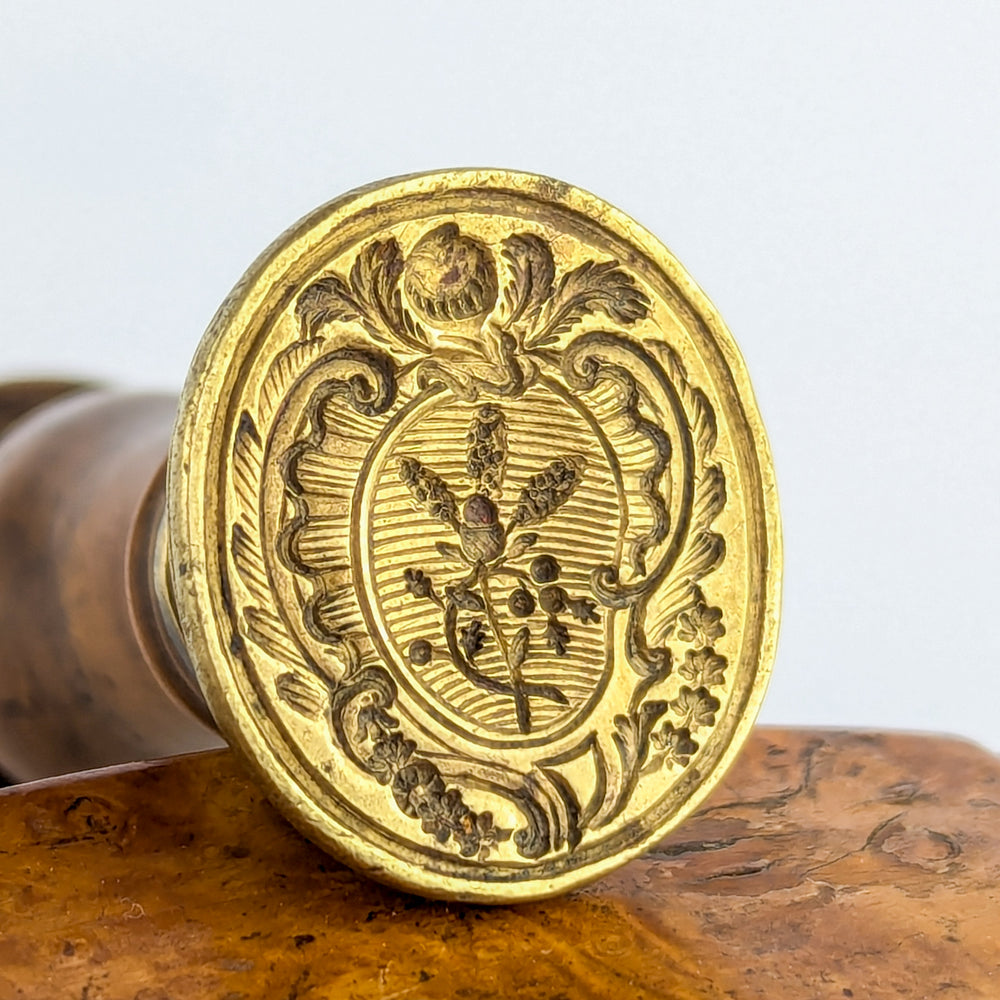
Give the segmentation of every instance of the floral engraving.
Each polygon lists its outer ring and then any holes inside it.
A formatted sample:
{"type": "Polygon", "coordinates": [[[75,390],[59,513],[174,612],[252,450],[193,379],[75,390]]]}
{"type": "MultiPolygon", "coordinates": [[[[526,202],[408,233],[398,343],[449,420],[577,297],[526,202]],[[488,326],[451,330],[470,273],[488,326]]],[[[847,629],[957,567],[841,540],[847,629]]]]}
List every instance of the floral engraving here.
{"type": "Polygon", "coordinates": [[[402,574],[409,594],[437,605],[441,615],[447,649],[435,651],[426,639],[414,640],[409,649],[410,662],[423,667],[436,656],[448,656],[455,668],[477,687],[513,698],[520,732],[531,733],[531,698],[542,698],[566,705],[567,697],[556,685],[527,682],[522,671],[534,648],[543,643],[560,656],[565,656],[572,640],[563,615],[570,615],[583,625],[600,621],[595,602],[586,596],[572,595],[559,585],[560,567],[555,557],[540,550],[538,529],[572,496],[584,471],[585,461],[577,455],[558,456],[530,477],[518,495],[514,512],[506,524],[501,521],[494,498],[502,493],[506,451],[505,417],[499,405],[487,404],[477,410],[468,433],[467,469],[472,482],[472,492],[460,500],[443,478],[412,455],[399,458],[399,476],[423,512],[453,529],[458,544],[438,543],[438,552],[453,568],[439,594],[427,568],[407,567],[402,574]],[[488,641],[498,645],[508,668],[508,681],[499,681],[477,670],[476,658],[488,641]],[[523,622],[511,636],[505,632],[496,608],[501,601],[512,617],[523,622]],[[542,624],[533,631],[531,626],[540,616],[542,624]],[[518,532],[524,526],[536,527],[536,531],[518,532]]]}
{"type": "Polygon", "coordinates": [[[416,237],[407,253],[395,234],[370,240],[344,270],[331,269],[300,290],[293,305],[299,338],[278,352],[261,387],[258,409],[241,419],[232,448],[236,494],[230,556],[248,597],[239,622],[243,639],[281,664],[272,689],[281,706],[328,729],[335,750],[385,789],[396,809],[439,845],[451,844],[462,857],[485,857],[509,842],[521,857],[540,858],[563,847],[572,851],[585,835],[622,815],[638,783],[659,770],[689,768],[725,709],[727,658],[716,650],[726,633],[723,608],[710,605],[701,583],[724,559],[725,543],[711,525],[726,504],[725,476],[713,456],[717,438],[713,408],[651,322],[644,340],[631,329],[650,320],[651,300],[631,272],[613,258],[560,267],[549,242],[534,232],[512,232],[493,243],[448,221],[416,237]],[[434,451],[401,451],[394,456],[394,484],[409,500],[414,533],[429,524],[448,531],[430,557],[394,570],[404,599],[426,626],[405,644],[404,661],[415,672],[443,669],[511,705],[520,735],[533,736],[540,706],[569,702],[561,683],[537,678],[531,668],[543,656],[571,662],[587,635],[617,628],[621,665],[632,685],[629,701],[578,743],[592,749],[597,784],[586,801],[553,761],[539,760],[528,768],[432,753],[405,720],[391,666],[348,612],[355,588],[331,571],[308,538],[330,503],[310,483],[332,421],[363,416],[377,430],[396,412],[432,391],[467,407],[471,417],[464,432],[464,473],[438,463],[434,451]],[[592,471],[581,452],[557,448],[513,476],[509,416],[529,392],[554,383],[580,398],[614,400],[613,417],[634,456],[626,531],[612,561],[594,563],[586,588],[571,582],[549,535],[592,471]],[[285,502],[273,553],[265,553],[259,500],[270,428],[293,389],[311,379],[292,443],[276,456],[285,502]],[[272,609],[268,565],[273,556],[296,581],[300,631],[291,631],[272,609]],[[500,800],[521,817],[518,829],[500,828],[475,795],[500,800]],[[482,661],[498,651],[506,674],[484,671],[482,661]]]}

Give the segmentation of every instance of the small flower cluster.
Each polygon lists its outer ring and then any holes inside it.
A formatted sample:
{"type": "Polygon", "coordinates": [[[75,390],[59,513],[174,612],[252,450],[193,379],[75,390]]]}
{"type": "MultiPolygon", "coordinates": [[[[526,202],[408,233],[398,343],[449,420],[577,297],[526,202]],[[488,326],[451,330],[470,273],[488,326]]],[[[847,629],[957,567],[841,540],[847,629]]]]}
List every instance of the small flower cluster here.
{"type": "Polygon", "coordinates": [[[412,456],[401,456],[398,461],[398,466],[400,478],[417,501],[422,504],[432,517],[445,523],[455,523],[458,516],[458,502],[443,478],[412,456]]]}
{"type": "Polygon", "coordinates": [[[477,410],[466,436],[467,450],[467,473],[479,491],[495,496],[499,495],[503,480],[507,454],[506,424],[503,412],[497,405],[485,404],[477,410]]]}
{"type": "Polygon", "coordinates": [[[678,615],[676,637],[683,642],[689,642],[704,647],[709,647],[725,634],[725,627],[722,623],[722,610],[717,607],[709,607],[702,600],[694,608],[678,615]]]}
{"type": "Polygon", "coordinates": [[[451,837],[455,840],[463,857],[469,857],[483,853],[510,835],[510,831],[496,829],[491,812],[485,811],[478,814],[464,803],[461,792],[455,788],[448,788],[438,768],[428,760],[418,759],[404,765],[396,772],[392,782],[392,793],[400,809],[408,816],[419,819],[424,832],[432,835],[440,843],[445,844],[451,837]]]}
{"type": "Polygon", "coordinates": [[[511,527],[544,520],[566,502],[578,484],[584,468],[583,458],[577,456],[564,456],[554,460],[542,471],[531,476],[519,495],[514,513],[511,519],[511,527]]]}
{"type": "Polygon", "coordinates": [[[697,603],[690,609],[680,614],[677,620],[676,639],[692,644],[677,672],[689,683],[681,686],[676,698],[669,702],[669,710],[676,718],[677,722],[666,722],[651,737],[652,742],[662,753],[668,765],[686,766],[700,745],[692,736],[698,729],[713,727],[722,702],[712,692],[712,688],[724,685],[727,659],[714,651],[713,644],[725,634],[722,609],[708,606],[697,590],[697,603]]]}
{"type": "Polygon", "coordinates": [[[510,831],[496,829],[490,812],[476,813],[464,803],[461,792],[455,788],[447,788],[443,778],[435,764],[416,755],[416,744],[397,731],[398,722],[377,702],[363,706],[356,719],[360,736],[371,740],[371,750],[365,762],[367,770],[383,785],[390,785],[395,802],[406,815],[421,820],[422,829],[443,844],[453,837],[463,856],[485,855],[490,848],[510,836],[510,831]]]}
{"type": "Polygon", "coordinates": [[[653,733],[651,739],[655,746],[664,752],[666,760],[671,764],[686,766],[690,761],[691,756],[699,749],[699,745],[691,736],[690,728],[677,728],[670,722],[666,722],[659,731],[653,733]]]}

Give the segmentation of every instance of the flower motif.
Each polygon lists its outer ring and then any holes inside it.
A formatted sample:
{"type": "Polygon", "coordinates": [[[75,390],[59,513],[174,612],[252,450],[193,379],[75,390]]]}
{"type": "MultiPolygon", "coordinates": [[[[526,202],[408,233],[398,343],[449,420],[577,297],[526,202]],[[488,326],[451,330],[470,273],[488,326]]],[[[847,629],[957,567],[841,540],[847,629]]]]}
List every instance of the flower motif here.
{"type": "Polygon", "coordinates": [[[696,650],[689,649],[686,654],[684,663],[679,667],[679,673],[687,680],[696,685],[709,687],[715,685],[722,685],[725,681],[724,671],[727,665],[727,660],[713,651],[710,647],[696,650]]]}
{"type": "Polygon", "coordinates": [[[475,815],[462,800],[461,792],[453,788],[440,792],[433,792],[422,798],[416,805],[416,812],[424,832],[434,835],[439,843],[445,843],[452,834],[461,832],[461,819],[475,815]]]}
{"type": "Polygon", "coordinates": [[[388,784],[393,778],[407,763],[416,747],[415,742],[404,738],[399,732],[393,732],[384,739],[377,742],[374,746],[372,752],[367,761],[367,766],[381,784],[388,784]]]}
{"type": "Polygon", "coordinates": [[[692,609],[679,615],[678,619],[677,638],[682,641],[695,643],[704,647],[710,646],[726,633],[725,627],[722,622],[723,611],[718,607],[710,607],[701,602],[692,609]]]}
{"type": "Polygon", "coordinates": [[[431,578],[425,574],[422,570],[413,568],[406,568],[403,574],[404,582],[406,591],[416,597],[423,598],[429,597],[433,590],[433,586],[431,578]]]}
{"type": "Polygon", "coordinates": [[[692,755],[699,749],[699,744],[692,738],[690,729],[686,727],[677,728],[669,721],[664,723],[662,727],[651,735],[651,740],[655,746],[664,752],[664,756],[669,765],[677,764],[682,767],[688,764],[692,755]]]}
{"type": "Polygon", "coordinates": [[[583,623],[595,623],[600,621],[600,617],[596,611],[596,606],[595,602],[587,598],[567,598],[566,604],[568,609],[573,616],[583,623]]]}
{"type": "Polygon", "coordinates": [[[443,794],[445,790],[445,784],[436,767],[428,761],[419,759],[414,762],[407,764],[396,773],[392,787],[393,795],[400,809],[407,815],[415,818],[428,808],[427,803],[443,794]]]}
{"type": "MultiPolygon", "coordinates": [[[[397,456],[398,475],[418,507],[453,530],[459,543],[440,540],[434,546],[447,563],[447,574],[458,564],[460,576],[447,583],[437,576],[438,590],[425,570],[410,566],[403,573],[407,593],[434,603],[439,610],[448,653],[469,683],[512,698],[519,731],[531,733],[531,698],[543,698],[561,705],[569,704],[566,694],[555,685],[526,680],[521,669],[530,652],[540,652],[545,646],[557,656],[565,656],[572,637],[568,625],[558,617],[567,613],[583,626],[601,622],[594,599],[571,593],[557,583],[563,571],[556,557],[543,551],[534,555],[527,570],[515,563],[540,542],[538,531],[516,531],[521,525],[542,524],[571,499],[581,481],[587,463],[582,455],[564,454],[554,458],[526,479],[504,524],[497,501],[502,498],[507,460],[507,421],[501,405],[487,402],[475,410],[466,435],[466,472],[473,491],[463,497],[461,489],[454,490],[444,478],[413,455],[397,456]],[[476,658],[488,642],[493,641],[506,662],[507,679],[488,675],[476,666],[476,658]],[[545,616],[544,625],[533,641],[529,621],[540,610],[545,616]],[[513,637],[505,633],[504,611],[519,624],[513,637]]],[[[439,654],[425,639],[411,642],[407,657],[413,666],[423,666],[439,654]]]]}
{"type": "Polygon", "coordinates": [[[428,761],[419,759],[411,763],[405,763],[413,749],[412,742],[403,740],[387,748],[386,755],[395,754],[394,760],[402,760],[403,766],[396,772],[392,782],[392,791],[398,805],[406,815],[420,820],[422,829],[443,845],[453,836],[463,857],[469,857],[484,851],[509,835],[509,831],[499,830],[494,826],[492,814],[488,811],[478,815],[463,801],[461,790],[454,788],[446,788],[444,780],[436,767],[428,761]]]}
{"type": "Polygon", "coordinates": [[[544,636],[548,645],[557,655],[561,656],[565,655],[570,641],[569,631],[565,624],[553,618],[548,623],[544,632],[544,636]]]}
{"type": "Polygon", "coordinates": [[[683,726],[689,727],[691,731],[701,727],[709,727],[715,725],[715,714],[721,706],[720,700],[712,695],[704,686],[693,689],[687,686],[682,686],[677,698],[670,702],[670,708],[681,720],[683,726]]]}

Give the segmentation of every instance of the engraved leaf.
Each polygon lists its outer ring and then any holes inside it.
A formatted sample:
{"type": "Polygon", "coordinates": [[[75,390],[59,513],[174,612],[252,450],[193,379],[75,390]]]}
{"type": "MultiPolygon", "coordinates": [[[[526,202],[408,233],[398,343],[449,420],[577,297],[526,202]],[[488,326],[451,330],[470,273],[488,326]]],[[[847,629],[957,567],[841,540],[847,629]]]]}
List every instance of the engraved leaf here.
{"type": "Polygon", "coordinates": [[[538,540],[538,535],[533,532],[526,532],[516,536],[508,548],[506,559],[513,560],[518,558],[525,553],[528,549],[536,544],[538,540]]]}
{"type": "Polygon", "coordinates": [[[563,334],[569,331],[586,316],[601,311],[618,323],[629,326],[649,314],[650,301],[631,276],[614,261],[599,262],[587,261],[561,278],[543,313],[539,335],[530,343],[530,347],[551,346],[563,334]]]}
{"type": "Polygon", "coordinates": [[[652,700],[642,704],[638,711],[628,715],[618,715],[613,719],[617,732],[613,734],[613,739],[626,770],[634,773],[644,760],[648,750],[651,731],[668,706],[667,702],[660,700],[652,700]]]}
{"type": "Polygon", "coordinates": [[[442,541],[435,542],[435,547],[439,554],[445,558],[452,561],[463,561],[462,552],[460,546],[442,541]]]}
{"type": "Polygon", "coordinates": [[[648,610],[647,631],[652,641],[661,641],[671,634],[681,614],[704,602],[697,583],[719,566],[725,555],[725,539],[711,530],[711,525],[724,508],[727,499],[725,477],[721,467],[711,463],[711,455],[717,440],[717,427],[714,412],[705,394],[690,383],[686,369],[678,353],[668,345],[659,341],[647,341],[646,346],[660,361],[669,379],[676,387],[687,416],[694,447],[694,464],[695,478],[689,531],[671,574],[651,601],[648,610]]]}
{"type": "Polygon", "coordinates": [[[263,425],[267,426],[286,396],[287,390],[311,362],[318,358],[323,349],[323,340],[317,336],[306,340],[297,341],[279,353],[271,364],[261,386],[258,398],[259,417],[263,425]]]}
{"type": "Polygon", "coordinates": [[[688,415],[696,456],[703,463],[714,448],[717,440],[717,425],[714,412],[704,392],[690,383],[686,367],[677,351],[662,341],[649,341],[645,344],[659,359],[670,381],[677,387],[688,415]]]}
{"type": "Polygon", "coordinates": [[[239,505],[244,512],[256,511],[258,490],[263,466],[263,451],[261,439],[254,421],[248,411],[243,410],[237,427],[233,447],[233,481],[239,505]]]}
{"type": "Polygon", "coordinates": [[[271,597],[255,516],[263,464],[263,449],[260,436],[251,415],[244,409],[237,427],[233,449],[233,483],[237,504],[242,514],[231,526],[230,549],[239,577],[255,600],[266,605],[271,597]]]}
{"type": "Polygon", "coordinates": [[[357,256],[350,274],[350,285],[353,292],[359,299],[388,304],[391,300],[393,291],[403,270],[403,256],[397,241],[393,237],[386,240],[374,240],[367,244],[357,256]]]}
{"type": "Polygon", "coordinates": [[[673,570],[649,608],[648,633],[655,642],[670,634],[682,612],[695,607],[702,597],[696,583],[720,565],[726,552],[724,536],[710,530],[709,526],[724,507],[726,495],[723,475],[719,467],[711,466],[696,482],[690,531],[673,570]]]}
{"type": "Polygon", "coordinates": [[[275,682],[278,695],[280,699],[302,715],[312,718],[318,717],[325,705],[327,698],[327,690],[318,679],[310,675],[302,675],[292,672],[287,672],[278,676],[275,682]]]}
{"type": "Polygon", "coordinates": [[[511,326],[523,318],[531,321],[551,295],[555,272],[555,265],[548,243],[536,235],[528,233],[519,233],[509,237],[504,241],[502,255],[508,265],[511,277],[504,291],[504,326],[511,326]]]}
{"type": "Polygon", "coordinates": [[[564,841],[572,850],[581,842],[585,823],[581,823],[581,808],[577,792],[572,783],[555,768],[536,766],[535,774],[545,783],[553,809],[553,817],[556,821],[551,828],[551,845],[553,849],[558,849],[564,841]]]}
{"type": "Polygon", "coordinates": [[[422,353],[427,351],[429,344],[429,337],[426,330],[403,305],[400,290],[397,288],[393,296],[393,314],[396,319],[396,332],[400,339],[405,343],[422,353]]]}
{"type": "Polygon", "coordinates": [[[264,563],[255,538],[244,524],[238,522],[232,526],[230,550],[240,577],[254,599],[265,605],[269,603],[271,597],[264,563]]]}
{"type": "Polygon", "coordinates": [[[350,287],[354,298],[365,307],[361,317],[369,331],[378,337],[387,328],[393,331],[399,324],[399,318],[396,312],[396,287],[403,270],[403,254],[395,238],[385,240],[375,240],[366,245],[358,255],[350,273],[350,287]]]}
{"type": "Polygon", "coordinates": [[[272,612],[257,607],[246,607],[243,611],[246,634],[253,642],[279,662],[288,667],[298,667],[305,671],[308,667],[302,654],[287,635],[282,624],[272,612]]]}
{"type": "Polygon", "coordinates": [[[482,621],[475,618],[468,627],[463,627],[460,631],[460,645],[467,659],[472,662],[484,646],[487,636],[482,621]]]}
{"type": "Polygon", "coordinates": [[[696,483],[693,507],[693,517],[698,523],[707,525],[714,521],[724,508],[727,497],[724,473],[719,466],[712,465],[706,467],[696,483]]]}
{"type": "Polygon", "coordinates": [[[515,635],[510,645],[510,664],[511,668],[516,669],[522,666],[526,659],[530,644],[530,631],[528,627],[522,626],[515,635]]]}
{"type": "Polygon", "coordinates": [[[667,709],[667,702],[660,700],[650,700],[626,715],[618,715],[613,719],[617,731],[611,735],[621,761],[622,773],[610,805],[606,804],[595,818],[596,825],[605,825],[615,816],[620,814],[637,782],[649,751],[650,734],[654,725],[667,709]]]}
{"type": "Polygon", "coordinates": [[[330,274],[309,285],[300,295],[296,304],[295,313],[303,338],[313,338],[324,325],[332,322],[357,320],[362,314],[362,307],[354,297],[345,281],[338,274],[330,274]]]}
{"type": "Polygon", "coordinates": [[[394,344],[425,354],[429,343],[427,333],[405,309],[398,286],[404,265],[403,253],[394,237],[383,240],[373,240],[359,251],[346,281],[340,274],[331,273],[311,284],[299,296],[295,309],[302,337],[314,337],[324,324],[334,322],[360,322],[373,339],[382,344],[394,344]]]}

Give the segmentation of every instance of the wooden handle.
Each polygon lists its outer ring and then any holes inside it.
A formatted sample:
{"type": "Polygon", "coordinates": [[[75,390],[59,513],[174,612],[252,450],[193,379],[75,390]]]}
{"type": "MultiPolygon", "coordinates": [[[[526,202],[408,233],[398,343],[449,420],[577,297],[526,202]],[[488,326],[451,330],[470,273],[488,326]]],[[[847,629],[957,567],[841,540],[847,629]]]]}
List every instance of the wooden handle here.
{"type": "Polygon", "coordinates": [[[149,513],[162,506],[164,465],[177,402],[168,395],[114,393],[100,390],[29,392],[22,386],[0,387],[0,414],[9,414],[9,427],[0,439],[0,769],[14,780],[27,780],[81,769],[220,746],[180,669],[172,670],[170,650],[156,640],[147,565],[158,520],[149,513]],[[137,634],[130,611],[130,600],[148,627],[137,634]]]}

